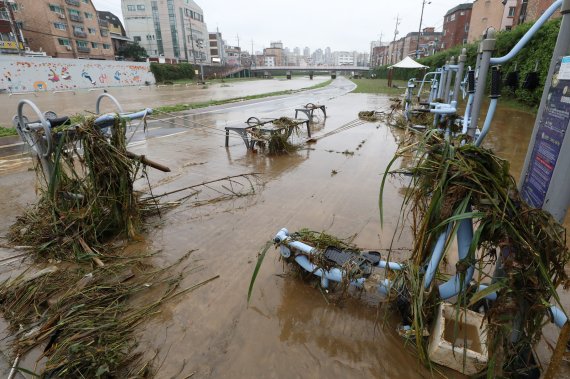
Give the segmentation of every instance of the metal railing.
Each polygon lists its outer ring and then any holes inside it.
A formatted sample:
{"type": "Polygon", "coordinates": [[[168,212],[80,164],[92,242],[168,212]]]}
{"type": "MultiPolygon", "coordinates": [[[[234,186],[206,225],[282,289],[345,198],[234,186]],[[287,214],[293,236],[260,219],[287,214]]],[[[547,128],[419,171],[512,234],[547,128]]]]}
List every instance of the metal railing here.
{"type": "Polygon", "coordinates": [[[68,5],[72,5],[78,7],[82,6],[81,5],[80,1],[78,0],[65,0],[65,1],[68,5]]]}
{"type": "Polygon", "coordinates": [[[90,52],[90,48],[88,47],[77,46],[77,51],[80,52],[84,53],[88,53],[90,52]]]}
{"type": "Polygon", "coordinates": [[[74,33],[74,36],[78,37],[85,38],[87,37],[87,33],[83,31],[79,30],[74,30],[73,35],[74,33]]]}

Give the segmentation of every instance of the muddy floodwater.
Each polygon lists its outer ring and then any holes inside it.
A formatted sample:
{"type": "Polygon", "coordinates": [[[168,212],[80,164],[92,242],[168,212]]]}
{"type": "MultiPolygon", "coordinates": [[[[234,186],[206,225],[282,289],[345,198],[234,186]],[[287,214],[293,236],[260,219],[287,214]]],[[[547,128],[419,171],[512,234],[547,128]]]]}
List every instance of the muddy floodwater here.
{"type": "MultiPolygon", "coordinates": [[[[379,224],[378,197],[381,178],[403,135],[402,131],[379,124],[364,123],[337,133],[329,133],[356,119],[359,111],[389,108],[388,96],[349,93],[355,86],[349,81],[341,77],[328,87],[278,98],[270,98],[234,106],[197,110],[188,116],[149,122],[147,135],[137,135],[129,150],[170,166],[171,173],[149,172],[155,194],[227,176],[259,172],[255,195],[196,207],[190,201],[164,213],[161,218],[151,220],[145,231],[145,239],[132,248],[161,252],[155,263],[161,265],[175,261],[192,249],[192,261],[200,267],[184,280],[185,287],[219,274],[220,278],[166,306],[162,313],[145,325],[140,334],[141,348],[153,354],[157,351],[158,378],[297,378],[429,378],[440,374],[420,366],[413,351],[395,331],[400,321],[396,313],[384,307],[379,313],[375,299],[350,298],[339,304],[329,304],[319,289],[295,275],[279,261],[277,250],[269,251],[256,282],[250,304],[245,299],[258,252],[284,226],[292,232],[304,227],[345,237],[355,236],[354,243],[365,249],[383,250],[393,245],[392,260],[403,261],[412,243],[408,228],[402,228],[398,221],[406,180],[395,178],[389,181],[385,190],[384,227],[379,224]],[[328,117],[313,127],[314,136],[328,135],[292,154],[275,157],[249,151],[236,133],[231,135],[226,149],[224,126],[242,124],[249,116],[266,117],[294,116],[294,108],[309,102],[326,104],[328,117]]],[[[31,160],[12,152],[0,160],[0,213],[0,235],[4,235],[25,206],[35,200],[35,174],[29,171],[31,160]]],[[[512,172],[518,178],[533,125],[533,116],[523,112],[500,109],[486,143],[512,162],[512,172]]],[[[129,109],[152,105],[161,97],[158,90],[150,90],[144,100],[121,97],[121,89],[111,91],[129,109]]],[[[544,361],[551,355],[547,344],[555,345],[557,331],[549,326],[538,351],[544,361]]],[[[244,96],[250,94],[248,84],[255,88],[258,82],[240,84],[244,96]]],[[[442,368],[440,373],[448,377],[463,377],[453,371],[442,368]]],[[[18,264],[0,266],[4,277],[18,264]]],[[[570,307],[569,297],[563,292],[564,306],[570,307]]],[[[34,361],[28,358],[25,365],[33,369],[34,361]]],[[[304,140],[303,130],[297,141],[304,140]]]]}

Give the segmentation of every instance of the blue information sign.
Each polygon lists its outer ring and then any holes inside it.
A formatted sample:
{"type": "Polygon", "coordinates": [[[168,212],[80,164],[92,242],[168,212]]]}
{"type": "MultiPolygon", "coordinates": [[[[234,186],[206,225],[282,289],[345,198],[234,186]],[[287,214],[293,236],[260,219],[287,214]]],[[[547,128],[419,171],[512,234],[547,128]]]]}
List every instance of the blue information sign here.
{"type": "Polygon", "coordinates": [[[530,205],[540,209],[544,204],[545,199],[564,138],[570,122],[570,56],[560,58],[555,70],[544,110],[541,116],[527,172],[521,190],[522,198],[530,205]]]}

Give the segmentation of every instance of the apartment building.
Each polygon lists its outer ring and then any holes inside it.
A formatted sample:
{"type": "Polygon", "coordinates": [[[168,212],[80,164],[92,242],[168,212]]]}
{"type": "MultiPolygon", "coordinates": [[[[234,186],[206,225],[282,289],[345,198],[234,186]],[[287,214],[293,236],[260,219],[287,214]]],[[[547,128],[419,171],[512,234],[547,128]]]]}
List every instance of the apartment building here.
{"type": "Polygon", "coordinates": [[[146,49],[148,55],[153,58],[162,57],[169,59],[182,60],[194,63],[210,63],[209,35],[204,18],[203,10],[192,0],[122,0],[122,9],[127,35],[146,49]]]}
{"type": "Polygon", "coordinates": [[[214,64],[222,65],[225,63],[224,44],[222,34],[218,31],[214,32],[209,32],[209,45],[211,61],[214,64]]]}
{"type": "Polygon", "coordinates": [[[131,40],[127,36],[126,32],[119,18],[111,12],[105,11],[97,11],[98,20],[100,27],[104,29],[108,29],[111,39],[114,50],[116,54],[128,44],[131,40]]]}
{"type": "Polygon", "coordinates": [[[114,53],[109,31],[106,27],[100,27],[95,7],[90,0],[15,0],[14,16],[19,25],[26,42],[32,51],[45,51],[48,56],[63,58],[106,59],[114,59],[114,53]]]}
{"type": "Polygon", "coordinates": [[[448,49],[458,45],[466,44],[468,39],[470,21],[473,3],[464,3],[456,6],[447,11],[448,12],[444,15],[443,32],[439,48],[443,49],[448,49]]]}
{"type": "MultiPolygon", "coordinates": [[[[554,3],[554,0],[515,0],[516,2],[515,10],[514,15],[514,20],[513,24],[518,25],[527,22],[532,22],[537,20],[545,11],[548,7],[554,3]]],[[[560,12],[555,12],[552,18],[560,17],[560,12]]]]}
{"type": "Polygon", "coordinates": [[[473,3],[470,25],[468,36],[468,42],[470,43],[479,40],[488,28],[492,27],[496,30],[500,30],[502,23],[505,5],[503,0],[475,0],[473,3]]]}

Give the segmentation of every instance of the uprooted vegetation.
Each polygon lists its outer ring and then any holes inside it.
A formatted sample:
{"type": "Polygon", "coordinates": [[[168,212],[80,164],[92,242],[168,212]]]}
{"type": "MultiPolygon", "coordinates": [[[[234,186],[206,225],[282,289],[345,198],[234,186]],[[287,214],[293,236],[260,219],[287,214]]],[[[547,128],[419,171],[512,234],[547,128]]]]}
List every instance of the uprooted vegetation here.
{"type": "MultiPolygon", "coordinates": [[[[127,241],[139,238],[144,231],[145,220],[169,208],[186,203],[193,207],[200,206],[255,193],[255,174],[244,174],[201,183],[155,195],[151,189],[143,158],[126,151],[125,122],[117,118],[110,130],[101,130],[94,125],[92,118],[85,118],[79,125],[52,130],[55,150],[43,163],[37,162],[36,173],[39,180],[38,202],[25,211],[12,227],[9,236],[13,244],[27,247],[30,255],[43,269],[32,265],[22,273],[0,284],[0,301],[3,307],[3,315],[9,323],[14,357],[24,357],[32,350],[38,351],[45,361],[37,368],[42,376],[67,378],[90,377],[154,377],[154,356],[138,348],[137,328],[159,312],[165,302],[172,301],[213,280],[216,276],[185,288],[181,287],[182,279],[200,267],[189,261],[190,253],[168,267],[154,267],[152,254],[129,251],[127,241]],[[146,183],[147,191],[136,191],[136,182],[146,183]]],[[[24,368],[17,368],[23,372],[29,372],[24,368]]]]}
{"type": "Polygon", "coordinates": [[[401,296],[410,300],[407,318],[411,320],[420,359],[428,364],[427,341],[421,336],[431,323],[435,308],[439,305],[438,286],[432,284],[426,294],[423,288],[423,271],[419,269],[430,259],[435,243],[441,234],[449,231],[445,244],[447,250],[462,220],[472,220],[475,228],[467,256],[456,264],[457,273],[464,279],[470,267],[474,268],[473,282],[465,285],[456,300],[456,308],[477,310],[484,301],[489,325],[488,335],[489,363],[487,370],[488,377],[510,376],[532,370],[531,351],[541,337],[544,319],[549,317],[549,303],[560,304],[556,290],[560,286],[567,287],[569,283],[564,267],[570,259],[570,254],[566,245],[566,230],[544,210],[531,208],[521,199],[507,162],[496,156],[491,150],[446,140],[433,131],[427,133],[423,140],[400,150],[396,157],[415,152],[415,164],[402,171],[412,178],[401,215],[412,214],[414,219],[412,225],[415,241],[411,262],[398,279],[401,296]],[[485,302],[485,296],[495,291],[498,297],[492,302],[485,302]],[[481,284],[490,285],[486,291],[476,292],[481,284]],[[494,277],[491,268],[499,266],[499,275],[494,277]]]}

